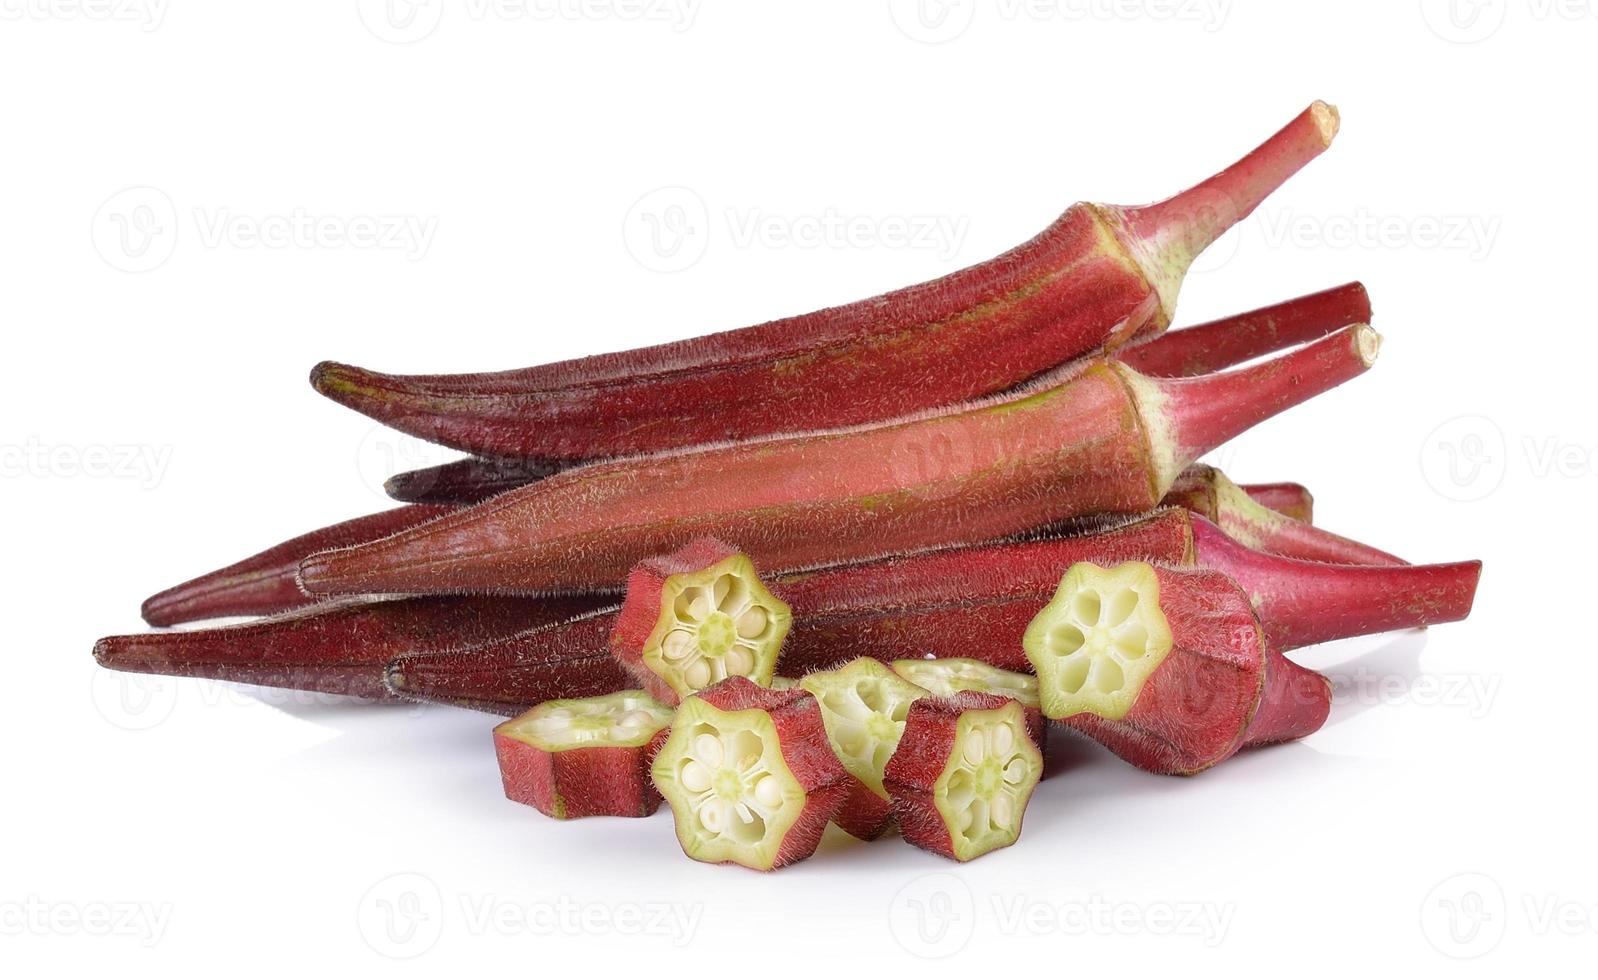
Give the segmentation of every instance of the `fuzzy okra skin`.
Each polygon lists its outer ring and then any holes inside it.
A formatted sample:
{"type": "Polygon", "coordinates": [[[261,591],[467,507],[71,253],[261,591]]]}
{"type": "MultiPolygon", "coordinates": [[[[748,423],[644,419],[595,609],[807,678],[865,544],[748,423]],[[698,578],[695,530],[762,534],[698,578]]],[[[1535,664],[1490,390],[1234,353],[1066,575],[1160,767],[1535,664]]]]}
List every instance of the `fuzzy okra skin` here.
{"type": "Polygon", "coordinates": [[[712,442],[863,424],[997,394],[1083,355],[1115,349],[1134,337],[1159,333],[1169,324],[1181,281],[1194,257],[1330,144],[1338,125],[1336,110],[1318,101],[1236,164],[1171,199],[1138,208],[1075,204],[1033,240],[1003,255],[940,279],[844,306],[687,341],[505,372],[471,375],[399,376],[325,361],[312,371],[312,385],[329,398],[409,434],[480,455],[567,460],[656,452],[712,442]]]}
{"type": "Polygon", "coordinates": [[[661,801],[649,777],[649,769],[673,713],[641,691],[627,690],[597,697],[548,701],[493,729],[494,742],[507,797],[559,820],[596,816],[643,817],[654,813],[661,801]]]}
{"type": "Polygon", "coordinates": [[[102,667],[122,671],[212,679],[375,699],[391,698],[384,676],[391,660],[418,650],[442,650],[503,639],[531,629],[559,623],[597,607],[599,601],[589,598],[414,597],[371,602],[347,601],[303,609],[247,623],[208,629],[113,636],[99,640],[93,654],[102,667]]]}
{"type": "Polygon", "coordinates": [[[1166,503],[1185,508],[1205,517],[1234,539],[1255,549],[1288,557],[1339,564],[1372,565],[1403,565],[1402,559],[1372,547],[1314,526],[1268,506],[1214,468],[1196,465],[1188,467],[1172,486],[1166,497],[1166,503]]]}
{"type": "Polygon", "coordinates": [[[781,438],[587,466],[563,473],[371,544],[314,555],[300,565],[301,586],[317,594],[534,593],[612,588],[635,563],[707,535],[731,542],[769,571],[787,571],[933,548],[978,543],[1094,514],[1138,514],[1156,507],[1185,465],[1257,423],[1367,370],[1377,356],[1378,336],[1361,324],[1252,368],[1188,379],[1149,379],[1113,361],[1099,361],[1065,383],[1022,397],[883,426],[781,438]]]}
{"type": "Polygon", "coordinates": [[[221,617],[270,615],[313,604],[317,600],[300,589],[296,580],[299,564],[305,558],[320,551],[374,541],[447,513],[452,507],[413,504],[354,519],[303,534],[243,560],[182,583],[146,599],[141,612],[148,625],[160,627],[221,617]]]}
{"type": "Polygon", "coordinates": [[[1073,567],[1063,578],[1054,599],[1035,618],[1023,642],[1037,674],[1043,713],[1091,737],[1134,766],[1156,773],[1193,774],[1212,767],[1246,747],[1301,738],[1321,728],[1330,710],[1331,686],[1325,678],[1290,661],[1271,646],[1246,593],[1224,574],[1207,569],[1169,568],[1134,561],[1108,569],[1086,562],[1073,567]]]}

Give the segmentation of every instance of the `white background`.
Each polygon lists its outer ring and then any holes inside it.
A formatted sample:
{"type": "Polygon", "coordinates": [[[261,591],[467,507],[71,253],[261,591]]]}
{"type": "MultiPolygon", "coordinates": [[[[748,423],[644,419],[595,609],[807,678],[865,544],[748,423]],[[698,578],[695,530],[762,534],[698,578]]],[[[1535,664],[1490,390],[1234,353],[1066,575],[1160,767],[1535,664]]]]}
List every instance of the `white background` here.
{"type": "Polygon", "coordinates": [[[703,978],[901,968],[959,977],[1034,966],[1063,975],[1414,972],[1501,975],[1510,965],[1567,974],[1598,950],[1598,860],[1591,845],[1594,539],[1592,82],[1598,15],[1542,2],[1113,3],[657,2],[420,3],[405,27],[379,3],[0,0],[0,131],[5,137],[0,227],[4,306],[5,682],[0,685],[0,951],[10,975],[249,976],[380,968],[613,976],[671,969],[703,978]],[[1077,198],[1141,204],[1225,165],[1319,96],[1343,110],[1338,143],[1201,263],[1182,298],[1183,324],[1360,278],[1371,288],[1387,345],[1373,373],[1242,438],[1219,459],[1240,480],[1300,479],[1314,488],[1321,522],[1417,560],[1482,557],[1488,570],[1470,623],[1309,653],[1342,677],[1332,723],[1305,743],[1246,755],[1194,780],[1158,779],[1060,739],[1062,771],[1038,791],[1019,845],[962,867],[888,839],[866,847],[831,833],[817,858],[772,876],[695,864],[679,854],[668,817],[555,823],[501,798],[485,716],[445,709],[380,708],[101,673],[88,656],[96,636],[135,629],[144,595],[304,530],[380,507],[383,475],[446,457],[317,398],[304,377],[324,357],[402,372],[504,368],[676,338],[854,299],[980,261],[1032,235],[1077,198]],[[298,216],[323,219],[319,236],[278,235],[298,216]],[[367,241],[371,228],[398,229],[400,248],[367,241]]]}

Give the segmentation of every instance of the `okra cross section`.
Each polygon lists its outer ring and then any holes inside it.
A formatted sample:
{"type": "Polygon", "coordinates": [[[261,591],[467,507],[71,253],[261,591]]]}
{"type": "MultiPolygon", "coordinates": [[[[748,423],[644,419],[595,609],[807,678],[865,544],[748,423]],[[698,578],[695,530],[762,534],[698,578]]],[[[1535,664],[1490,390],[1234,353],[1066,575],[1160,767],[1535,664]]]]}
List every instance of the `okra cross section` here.
{"type": "Polygon", "coordinates": [[[814,695],[820,706],[827,737],[833,751],[855,782],[833,822],[856,838],[867,840],[878,838],[891,825],[892,811],[889,795],[882,781],[885,768],[898,746],[912,704],[929,693],[898,675],[875,659],[863,656],[835,670],[808,674],[799,682],[802,688],[814,695]]]}
{"type": "Polygon", "coordinates": [[[885,781],[895,805],[905,839],[916,846],[965,862],[1015,842],[1020,834],[1024,812],[1042,775],[1043,756],[1028,734],[1024,710],[1018,702],[992,695],[965,693],[949,699],[924,698],[912,707],[900,746],[886,769],[885,781]]]}
{"type": "Polygon", "coordinates": [[[1054,598],[1029,625],[1023,642],[1038,673],[1040,702],[1045,714],[1054,719],[1087,712],[1115,721],[1126,716],[1147,681],[1173,647],[1170,625],[1161,610],[1159,582],[1150,564],[1131,562],[1107,570],[1091,563],[1076,563],[1063,578],[1054,598]]]}
{"type": "Polygon", "coordinates": [[[612,651],[654,696],[669,703],[733,676],[747,677],[764,686],[771,682],[779,650],[792,622],[791,609],[762,584],[749,557],[714,539],[698,539],[673,554],[640,562],[629,578],[628,591],[612,640],[612,651]]]}
{"type": "Polygon", "coordinates": [[[678,707],[671,734],[654,760],[651,779],[674,812],[678,839],[688,857],[711,863],[733,863],[758,870],[770,870],[809,856],[815,850],[827,822],[833,817],[847,787],[844,771],[826,744],[819,708],[811,695],[802,691],[776,692],[737,676],[682,702],[678,707]]]}

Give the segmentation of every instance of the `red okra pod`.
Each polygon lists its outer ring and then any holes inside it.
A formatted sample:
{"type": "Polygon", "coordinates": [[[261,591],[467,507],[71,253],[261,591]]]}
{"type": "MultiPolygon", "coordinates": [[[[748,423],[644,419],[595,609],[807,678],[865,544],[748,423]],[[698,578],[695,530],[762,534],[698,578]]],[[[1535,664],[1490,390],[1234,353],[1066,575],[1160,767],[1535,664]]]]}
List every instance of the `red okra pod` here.
{"type": "Polygon", "coordinates": [[[248,623],[207,629],[112,636],[100,640],[93,649],[96,660],[104,667],[124,671],[211,679],[379,699],[391,697],[384,680],[387,667],[392,660],[419,651],[440,651],[501,639],[538,627],[562,622],[596,607],[600,601],[587,598],[416,597],[374,602],[349,601],[299,610],[248,623]]]}
{"type": "MultiPolygon", "coordinates": [[[[1179,377],[1227,369],[1252,358],[1315,339],[1352,324],[1368,322],[1369,304],[1362,285],[1355,283],[1203,325],[1173,331],[1117,355],[1124,362],[1150,377],[1179,377]],[[1211,354],[1201,359],[1194,350],[1214,348],[1211,354]],[[1203,341],[1196,343],[1187,335],[1200,332],[1203,341]],[[1179,353],[1164,353],[1174,347],[1179,353]]],[[[543,459],[489,458],[474,457],[398,474],[388,480],[384,487],[393,498],[407,502],[458,505],[474,504],[580,463],[558,463],[543,459]]],[[[1288,497],[1288,506],[1303,507],[1302,499],[1288,497]]]]}
{"type": "Polygon", "coordinates": [[[1339,565],[1270,554],[1244,546],[1201,517],[1192,520],[1196,563],[1224,573],[1243,586],[1253,602],[1272,648],[1284,651],[1337,639],[1460,621],[1471,612],[1482,564],[1476,560],[1434,565],[1339,565]]]}
{"type": "Polygon", "coordinates": [[[415,505],[391,509],[309,532],[233,564],[198,577],[150,597],[143,603],[142,614],[146,622],[157,627],[223,617],[270,615],[313,604],[317,600],[305,593],[297,583],[298,566],[304,558],[319,551],[374,541],[447,513],[452,507],[415,505]]]}
{"type": "Polygon", "coordinates": [[[1371,322],[1371,304],[1364,285],[1354,282],[1263,308],[1167,333],[1119,351],[1117,356],[1125,363],[1144,374],[1159,377],[1191,377],[1225,369],[1286,348],[1313,341],[1345,326],[1371,322]]]}
{"type": "Polygon", "coordinates": [[[1263,364],[1227,373],[1177,380],[1149,379],[1113,361],[1098,361],[1067,382],[1029,395],[883,426],[775,439],[591,465],[554,476],[371,544],[314,555],[301,564],[301,586],[317,594],[534,593],[614,588],[639,560],[674,550],[697,537],[714,536],[739,547],[763,568],[781,572],[939,547],[978,543],[1094,514],[1138,514],[1155,508],[1185,466],[1211,449],[1274,414],[1362,373],[1374,362],[1379,337],[1366,326],[1356,326],[1263,364]]]}
{"type": "Polygon", "coordinates": [[[755,437],[866,424],[995,395],[1086,354],[1115,349],[1135,337],[1157,334],[1169,324],[1183,276],[1194,257],[1330,144],[1338,125],[1335,109],[1317,102],[1236,164],[1171,199],[1137,208],[1076,204],[1033,240],[999,257],[936,280],[841,307],[681,342],[504,372],[469,375],[399,376],[325,361],[312,372],[312,384],[327,397],[407,433],[480,455],[558,460],[610,458],[755,437]]]}

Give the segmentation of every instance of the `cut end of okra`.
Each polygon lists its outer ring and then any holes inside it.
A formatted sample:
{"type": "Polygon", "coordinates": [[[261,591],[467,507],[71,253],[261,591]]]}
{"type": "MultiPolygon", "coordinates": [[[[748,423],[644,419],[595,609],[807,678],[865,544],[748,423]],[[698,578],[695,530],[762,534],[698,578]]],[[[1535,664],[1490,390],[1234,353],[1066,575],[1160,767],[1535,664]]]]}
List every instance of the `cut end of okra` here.
{"type": "Polygon", "coordinates": [[[1029,625],[1022,643],[1037,674],[1042,711],[1050,718],[1061,719],[1084,712],[1115,721],[1125,716],[1152,674],[1174,646],[1170,626],[1160,606],[1159,581],[1151,564],[1130,561],[1108,570],[1091,563],[1074,564],[1064,576],[1053,599],[1029,625]]]}
{"type": "Polygon", "coordinates": [[[749,558],[715,538],[698,538],[673,553],[640,561],[629,574],[626,599],[618,613],[611,639],[612,653],[646,690],[662,702],[676,705],[682,698],[732,677],[745,677],[764,687],[772,682],[776,658],[791,623],[791,610],[761,583],[749,558]]]}
{"type": "Polygon", "coordinates": [[[552,818],[565,819],[590,816],[646,816],[658,807],[660,800],[649,781],[648,767],[651,745],[672,720],[672,711],[641,691],[622,691],[599,697],[548,701],[493,729],[495,744],[507,798],[533,806],[552,818]]]}
{"type": "Polygon", "coordinates": [[[660,590],[660,614],[642,650],[642,663],[679,695],[689,695],[732,676],[743,676],[762,684],[770,684],[781,643],[791,624],[791,610],[759,581],[752,562],[743,554],[735,554],[704,569],[667,576],[660,590]]]}
{"type": "Polygon", "coordinates": [[[1044,757],[1028,735],[1024,709],[1016,701],[968,692],[950,699],[925,699],[913,707],[899,751],[888,767],[887,781],[908,842],[959,861],[967,861],[1016,842],[1021,831],[1023,814],[1042,775],[1044,757]]]}
{"type": "Polygon", "coordinates": [[[968,658],[946,658],[925,660],[905,659],[893,661],[892,668],[899,676],[936,696],[945,698],[968,691],[1000,695],[1015,700],[1025,707],[1035,709],[1040,707],[1038,679],[1033,676],[995,667],[982,661],[968,658]]]}
{"type": "Polygon", "coordinates": [[[497,727],[495,731],[550,752],[589,747],[631,747],[645,745],[661,730],[671,723],[674,712],[642,691],[628,690],[597,697],[548,701],[497,727]]]}
{"type": "Polygon", "coordinates": [[[902,736],[911,704],[929,693],[901,677],[875,659],[863,657],[835,670],[807,674],[799,683],[818,700],[830,746],[846,770],[882,800],[888,799],[882,775],[902,736]]]}
{"type": "Polygon", "coordinates": [[[809,856],[818,844],[823,829],[836,810],[843,771],[831,757],[822,760],[808,747],[823,738],[820,711],[807,692],[771,692],[737,677],[708,691],[706,697],[690,696],[678,706],[671,733],[652,764],[652,781],[674,811],[678,839],[688,857],[711,863],[729,862],[758,870],[770,870],[809,856]],[[792,755],[785,751],[785,740],[800,750],[792,755]]]}

